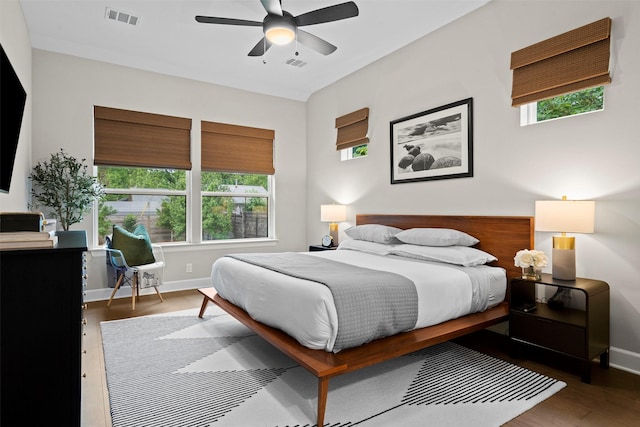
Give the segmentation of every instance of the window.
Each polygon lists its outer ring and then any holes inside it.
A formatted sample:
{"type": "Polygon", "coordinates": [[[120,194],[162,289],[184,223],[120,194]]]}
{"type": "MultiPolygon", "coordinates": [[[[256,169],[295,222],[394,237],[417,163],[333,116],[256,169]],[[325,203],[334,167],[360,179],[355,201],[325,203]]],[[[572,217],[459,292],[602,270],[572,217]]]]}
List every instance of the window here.
{"type": "Polygon", "coordinates": [[[349,160],[357,158],[366,157],[368,153],[368,144],[361,145],[344,149],[341,150],[341,161],[349,160]]]}
{"type": "Polygon", "coordinates": [[[202,241],[214,240],[263,238],[269,237],[269,211],[271,196],[270,186],[271,176],[263,174],[247,174],[212,172],[202,172],[202,241]]]}
{"type": "Polygon", "coordinates": [[[142,224],[148,229],[152,243],[187,241],[186,230],[187,171],[181,170],[98,166],[98,180],[105,188],[106,197],[99,203],[98,220],[98,243],[103,245],[105,236],[110,235],[114,225],[118,225],[132,232],[138,224],[142,224]]]}
{"type": "Polygon", "coordinates": [[[341,151],[341,160],[343,161],[366,156],[368,151],[367,145],[369,141],[368,136],[368,123],[369,109],[366,107],[335,119],[335,127],[337,131],[336,150],[341,151]]]}
{"type": "Polygon", "coordinates": [[[98,180],[105,188],[106,198],[99,203],[98,216],[98,244],[103,244],[105,236],[111,234],[113,225],[120,225],[132,231],[138,223],[145,225],[153,242],[187,241],[187,219],[188,172],[191,168],[190,145],[191,119],[104,107],[94,106],[94,164],[97,168],[98,180]]]}
{"type": "Polygon", "coordinates": [[[521,106],[521,126],[524,126],[549,120],[567,117],[575,115],[604,110],[604,85],[599,87],[591,88],[527,104],[521,106]]]}
{"type": "Polygon", "coordinates": [[[204,121],[201,124],[201,147],[202,167],[201,182],[202,202],[202,241],[234,239],[266,238],[273,236],[273,196],[273,175],[275,171],[273,160],[273,141],[276,135],[273,130],[204,121]]]}
{"type": "Polygon", "coordinates": [[[512,106],[528,106],[521,109],[521,125],[533,123],[603,109],[603,85],[611,83],[609,67],[612,19],[607,17],[575,29],[512,52],[510,67],[513,71],[512,88],[512,106]]]}
{"type": "Polygon", "coordinates": [[[117,224],[131,231],[139,224],[145,225],[153,242],[192,242],[241,239],[267,238],[274,235],[273,216],[273,141],[276,133],[272,130],[201,121],[201,173],[191,173],[190,149],[191,119],[95,106],[94,111],[94,135],[95,149],[94,164],[97,168],[98,181],[105,187],[106,198],[99,203],[98,216],[98,243],[103,244],[106,236],[112,233],[113,226],[117,224]],[[201,203],[202,225],[202,236],[196,236],[198,227],[190,223],[190,218],[198,212],[198,203],[201,203]],[[202,188],[200,197],[192,192],[192,188],[202,188]]]}

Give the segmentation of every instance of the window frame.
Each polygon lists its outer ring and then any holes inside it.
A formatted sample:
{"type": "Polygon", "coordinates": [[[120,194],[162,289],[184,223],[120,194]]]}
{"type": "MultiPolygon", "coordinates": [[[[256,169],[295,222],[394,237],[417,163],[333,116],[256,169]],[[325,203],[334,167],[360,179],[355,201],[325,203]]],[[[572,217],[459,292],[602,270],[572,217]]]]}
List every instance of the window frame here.
{"type": "MultiPolygon", "coordinates": [[[[98,167],[105,167],[161,169],[179,169],[185,172],[185,190],[179,190],[156,188],[122,188],[105,187],[105,194],[165,196],[185,196],[185,240],[173,242],[153,242],[161,245],[174,247],[185,246],[214,245],[239,246],[256,241],[266,243],[274,244],[276,240],[275,229],[275,172],[273,155],[275,134],[274,130],[220,123],[201,121],[200,144],[200,165],[192,165],[191,160],[194,148],[192,144],[192,119],[104,107],[94,106],[94,159],[93,176],[98,178],[98,167]],[[202,191],[203,141],[205,132],[221,132],[227,140],[239,140],[253,148],[256,143],[262,155],[261,162],[250,162],[243,165],[243,171],[232,170],[227,173],[256,174],[263,174],[267,176],[267,192],[258,194],[202,191]],[[267,237],[255,238],[241,238],[221,240],[202,240],[203,228],[202,202],[203,197],[252,197],[267,198],[267,237]],[[111,151],[124,152],[130,149],[146,151],[151,143],[150,139],[156,138],[169,144],[163,144],[158,161],[144,162],[131,161],[131,157],[148,159],[149,156],[114,156],[111,151]],[[182,163],[174,165],[172,141],[178,140],[188,148],[180,150],[182,163]],[[95,153],[97,141],[104,145],[108,155],[97,158],[95,153]],[[139,125],[157,127],[157,133],[152,137],[146,132],[138,130],[139,125]],[[112,149],[118,144],[118,150],[112,149]],[[268,141],[269,147],[264,146],[268,141]],[[137,139],[142,140],[139,145],[137,139]]],[[[93,249],[99,249],[103,246],[100,242],[100,200],[95,200],[93,206],[93,249]]],[[[104,147],[100,146],[101,151],[105,151],[104,147]]]]}
{"type": "MultiPolygon", "coordinates": [[[[275,175],[267,175],[267,193],[257,194],[253,196],[249,193],[214,192],[208,191],[200,191],[198,216],[195,220],[199,221],[200,227],[195,228],[192,219],[194,211],[194,204],[196,199],[193,195],[194,181],[196,174],[192,171],[186,170],[186,190],[129,188],[131,189],[115,188],[105,188],[105,194],[114,194],[186,196],[186,237],[184,241],[168,242],[153,242],[162,246],[207,245],[240,245],[258,242],[275,242],[277,238],[275,232],[275,214],[276,210],[275,191],[275,175]],[[202,240],[202,197],[256,197],[267,198],[268,232],[268,237],[209,240],[202,240]],[[200,232],[195,236],[196,230],[200,232]]],[[[99,243],[99,201],[95,201],[93,212],[94,223],[93,232],[93,240],[96,248],[103,247],[99,243]]],[[[94,176],[98,176],[98,167],[94,166],[93,170],[94,176]]]]}
{"type": "MultiPolygon", "coordinates": [[[[212,191],[200,191],[200,229],[199,242],[205,244],[216,244],[234,242],[244,242],[267,241],[271,241],[276,239],[275,234],[275,193],[274,188],[275,182],[274,175],[270,174],[264,174],[267,178],[267,193],[243,193],[212,191]],[[203,232],[202,227],[203,216],[202,212],[203,200],[204,197],[236,197],[267,198],[267,237],[226,239],[208,240],[203,240],[202,236],[203,232]]],[[[200,173],[217,173],[212,171],[203,171],[200,173]]],[[[245,176],[250,174],[242,173],[245,176]]]]}
{"type": "MultiPolygon", "coordinates": [[[[604,85],[596,86],[597,87],[602,87],[602,108],[581,112],[582,113],[569,114],[540,121],[537,120],[538,112],[538,103],[546,100],[535,101],[530,103],[520,105],[520,126],[522,127],[530,125],[555,121],[572,117],[577,117],[593,113],[604,111],[605,107],[605,89],[604,85]]],[[[564,96],[575,93],[583,92],[594,88],[590,87],[571,92],[572,93],[558,95],[550,99],[558,98],[564,96]]]]}
{"type": "MultiPolygon", "coordinates": [[[[155,188],[126,188],[104,187],[104,194],[111,194],[138,195],[167,196],[185,196],[185,240],[172,242],[153,242],[154,244],[163,245],[175,245],[193,243],[188,239],[192,234],[192,225],[190,219],[192,214],[190,205],[192,180],[191,178],[192,170],[184,170],[185,174],[185,190],[178,190],[155,188]]],[[[93,239],[96,247],[100,247],[99,243],[100,239],[99,224],[99,208],[101,200],[94,201],[93,216],[95,225],[93,228],[93,239]]],[[[135,168],[132,166],[115,166],[101,165],[93,167],[93,175],[98,179],[98,169],[100,166],[104,167],[135,168]]],[[[163,169],[161,168],[145,168],[148,169],[163,169]]]]}
{"type": "Polygon", "coordinates": [[[368,144],[363,144],[356,146],[351,147],[340,150],[340,156],[341,156],[340,160],[343,161],[365,158],[368,156],[368,145],[370,144],[366,143],[368,144]],[[360,156],[354,156],[354,151],[360,147],[362,147],[363,146],[367,146],[367,154],[360,156]]]}

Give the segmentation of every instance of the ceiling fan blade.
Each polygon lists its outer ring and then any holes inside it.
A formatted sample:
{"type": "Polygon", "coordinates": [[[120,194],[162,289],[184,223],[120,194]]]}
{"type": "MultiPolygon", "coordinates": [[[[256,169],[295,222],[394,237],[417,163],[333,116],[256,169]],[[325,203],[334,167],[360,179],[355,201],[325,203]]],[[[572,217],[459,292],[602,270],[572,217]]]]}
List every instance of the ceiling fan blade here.
{"type": "Polygon", "coordinates": [[[358,16],[359,12],[357,5],[351,1],[344,3],[335,5],[315,10],[295,17],[294,20],[297,26],[303,26],[329,22],[345,19],[358,16]]]}
{"type": "Polygon", "coordinates": [[[258,26],[262,27],[263,23],[262,22],[246,20],[241,19],[225,18],[218,17],[200,16],[196,16],[195,20],[200,23],[220,24],[229,25],[252,26],[258,26]]]}
{"type": "Polygon", "coordinates": [[[280,0],[260,0],[263,6],[267,12],[269,14],[281,16],[283,15],[283,13],[280,0]]]}
{"type": "Polygon", "coordinates": [[[337,48],[337,47],[326,41],[314,35],[302,30],[298,29],[297,32],[297,40],[302,44],[324,55],[328,55],[334,52],[337,48]]]}
{"type": "Polygon", "coordinates": [[[261,56],[271,47],[272,43],[271,43],[263,37],[254,47],[249,53],[248,56],[261,56]]]}

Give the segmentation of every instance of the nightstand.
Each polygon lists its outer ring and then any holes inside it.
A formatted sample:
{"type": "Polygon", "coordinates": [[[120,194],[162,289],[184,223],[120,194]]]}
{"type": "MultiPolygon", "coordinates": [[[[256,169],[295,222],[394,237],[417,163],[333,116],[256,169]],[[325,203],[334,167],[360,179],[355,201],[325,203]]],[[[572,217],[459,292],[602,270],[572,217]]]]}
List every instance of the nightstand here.
{"type": "Polygon", "coordinates": [[[535,281],[515,278],[510,281],[510,337],[515,348],[521,344],[536,346],[578,359],[583,364],[581,380],[586,383],[591,383],[591,361],[599,355],[601,368],[609,368],[609,336],[610,296],[609,285],[604,281],[582,278],[571,281],[554,279],[551,274],[542,274],[541,280],[535,281]],[[570,289],[572,295],[571,302],[566,307],[552,309],[546,302],[549,296],[559,289],[570,289]],[[522,308],[526,304],[535,304],[534,308],[522,308]]]}
{"type": "Polygon", "coordinates": [[[327,247],[320,245],[310,245],[309,247],[309,251],[319,251],[332,250],[336,250],[337,248],[336,246],[328,247],[327,247]]]}

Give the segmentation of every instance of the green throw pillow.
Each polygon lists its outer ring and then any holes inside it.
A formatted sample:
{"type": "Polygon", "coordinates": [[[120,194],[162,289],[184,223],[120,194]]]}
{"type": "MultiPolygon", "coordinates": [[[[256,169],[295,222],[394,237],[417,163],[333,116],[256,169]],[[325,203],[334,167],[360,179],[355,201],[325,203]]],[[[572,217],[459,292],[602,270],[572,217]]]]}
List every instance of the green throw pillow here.
{"type": "Polygon", "coordinates": [[[147,230],[143,225],[138,225],[132,233],[119,226],[114,226],[111,244],[111,248],[121,250],[126,261],[129,266],[134,266],[154,263],[155,259],[153,255],[151,243],[147,230]]]}

